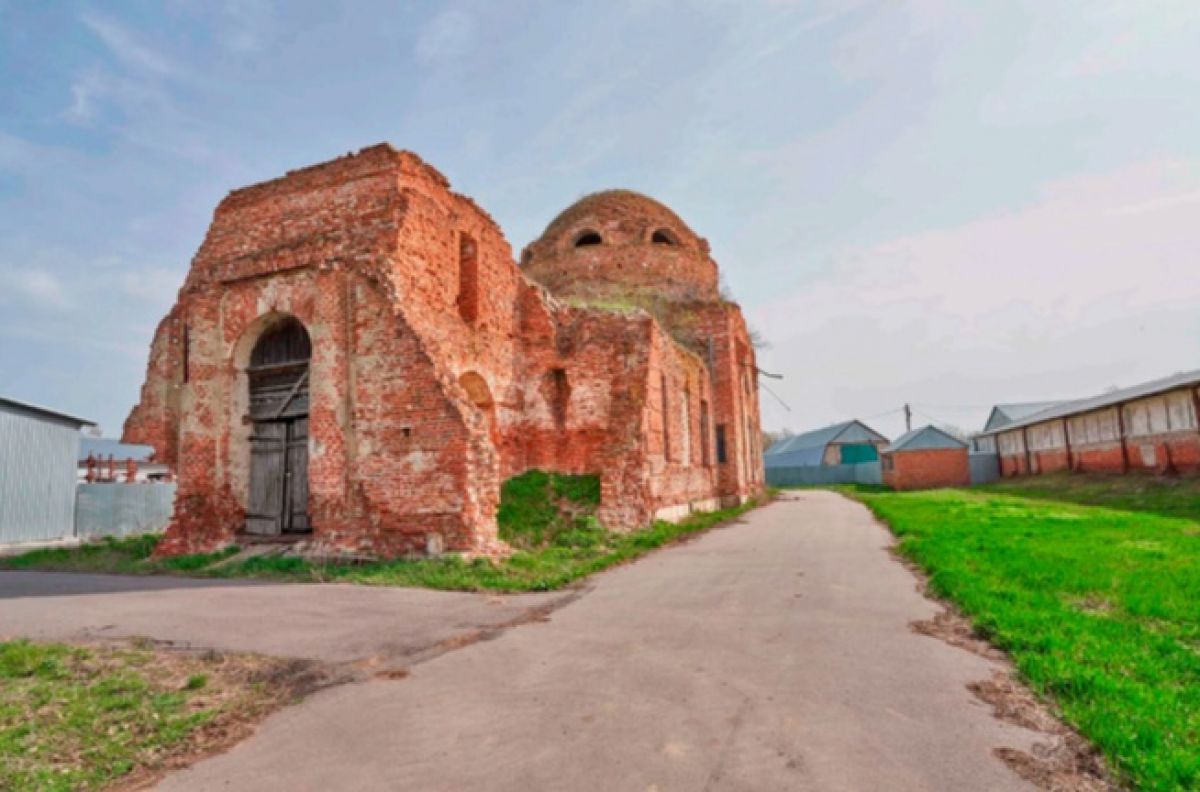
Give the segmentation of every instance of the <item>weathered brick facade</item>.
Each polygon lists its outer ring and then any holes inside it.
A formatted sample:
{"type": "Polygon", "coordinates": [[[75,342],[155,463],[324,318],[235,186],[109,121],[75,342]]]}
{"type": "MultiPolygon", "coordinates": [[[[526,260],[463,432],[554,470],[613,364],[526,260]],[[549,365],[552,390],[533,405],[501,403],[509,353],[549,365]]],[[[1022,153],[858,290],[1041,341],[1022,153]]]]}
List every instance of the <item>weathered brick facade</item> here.
{"type": "Polygon", "coordinates": [[[896,490],[926,489],[944,487],[965,487],[971,485],[968,448],[959,448],[904,450],[885,454],[882,460],[882,476],[884,484],[896,490]]]}
{"type": "Polygon", "coordinates": [[[175,515],[161,548],[165,554],[208,550],[231,542],[243,529],[252,477],[248,360],[263,332],[293,317],[312,341],[307,368],[307,511],[312,551],[390,556],[444,549],[474,553],[502,552],[494,520],[502,481],[531,467],[601,476],[601,519],[615,530],[641,527],[653,519],[745,499],[763,488],[755,357],[740,309],[717,294],[717,270],[705,244],[665,207],[633,193],[604,193],[582,200],[554,221],[518,264],[495,221],[415,155],[382,145],[231,193],[220,205],[176,302],[155,333],[143,395],[125,425],[125,441],[151,444],[180,473],[175,515]],[[600,243],[575,247],[585,230],[600,235],[600,243]]]}
{"type": "Polygon", "coordinates": [[[1006,477],[1069,470],[1077,472],[1123,473],[1135,470],[1162,473],[1200,473],[1200,430],[1197,425],[1197,407],[1200,403],[1200,390],[1189,386],[1169,389],[1153,396],[1133,398],[1109,406],[1072,412],[1067,408],[1062,414],[1041,422],[1031,417],[1025,426],[997,432],[1001,475],[1006,477]]]}

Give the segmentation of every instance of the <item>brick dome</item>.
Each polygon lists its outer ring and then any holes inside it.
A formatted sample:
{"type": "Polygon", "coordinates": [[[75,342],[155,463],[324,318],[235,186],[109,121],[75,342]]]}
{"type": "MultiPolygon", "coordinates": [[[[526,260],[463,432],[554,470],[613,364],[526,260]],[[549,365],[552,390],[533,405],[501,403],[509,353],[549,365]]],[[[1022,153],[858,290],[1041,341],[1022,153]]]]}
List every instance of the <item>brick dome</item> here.
{"type": "Polygon", "coordinates": [[[523,251],[521,263],[525,272],[559,296],[609,298],[642,294],[675,301],[710,301],[718,299],[716,263],[710,258],[707,241],[695,234],[673,210],[649,197],[629,190],[609,190],[585,196],[555,217],[540,237],[523,251]]]}

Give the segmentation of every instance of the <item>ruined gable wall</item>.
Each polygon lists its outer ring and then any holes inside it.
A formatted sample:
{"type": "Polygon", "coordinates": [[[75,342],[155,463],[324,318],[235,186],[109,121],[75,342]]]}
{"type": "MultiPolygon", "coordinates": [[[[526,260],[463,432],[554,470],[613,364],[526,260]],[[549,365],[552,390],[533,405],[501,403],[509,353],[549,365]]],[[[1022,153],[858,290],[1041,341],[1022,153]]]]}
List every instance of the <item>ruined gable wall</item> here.
{"type": "Polygon", "coordinates": [[[647,472],[652,513],[660,518],[675,519],[684,516],[691,510],[716,508],[716,487],[718,475],[712,421],[703,419],[705,405],[712,415],[712,382],[707,365],[698,355],[682,347],[656,322],[650,339],[649,396],[645,405],[647,429],[647,472]]]}
{"type": "Polygon", "coordinates": [[[742,499],[762,492],[764,477],[762,462],[756,360],[748,329],[737,305],[730,303],[715,303],[695,308],[698,335],[712,340],[713,392],[714,425],[724,426],[726,462],[719,466],[718,492],[727,500],[742,499]]]}
{"type": "Polygon", "coordinates": [[[314,540],[331,548],[392,554],[425,548],[427,532],[441,533],[450,549],[475,549],[488,541],[488,524],[494,525],[494,506],[470,495],[463,410],[444,390],[444,373],[437,371],[424,344],[396,307],[397,289],[392,254],[405,218],[406,198],[397,186],[395,153],[375,151],[232,194],[219,208],[178,303],[154,347],[171,350],[171,330],[182,321],[188,329],[189,382],[179,390],[182,417],[176,420],[158,396],[171,374],[181,370],[184,354],[179,348],[153,359],[146,386],[150,395],[130,416],[128,435],[150,437],[169,448],[172,422],[177,421],[181,481],[176,523],[164,548],[169,552],[200,549],[228,541],[241,526],[248,466],[245,379],[235,352],[244,341],[251,347],[260,318],[271,313],[296,315],[312,336],[309,481],[314,540]]]}

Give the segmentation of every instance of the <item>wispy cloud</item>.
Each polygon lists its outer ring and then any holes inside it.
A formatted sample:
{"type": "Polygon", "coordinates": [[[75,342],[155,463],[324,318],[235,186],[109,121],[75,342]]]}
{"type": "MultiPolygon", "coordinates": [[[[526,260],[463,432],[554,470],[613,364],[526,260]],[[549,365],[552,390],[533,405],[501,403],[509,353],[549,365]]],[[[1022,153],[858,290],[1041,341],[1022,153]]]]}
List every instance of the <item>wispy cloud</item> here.
{"type": "Polygon", "coordinates": [[[179,76],[180,70],[171,60],[143,42],[129,29],[112,18],[92,12],[86,12],[80,16],[82,23],[99,38],[116,58],[129,66],[163,77],[179,76]]]}
{"type": "Polygon", "coordinates": [[[53,273],[40,267],[19,268],[7,267],[0,267],[0,301],[46,310],[63,311],[71,307],[71,301],[63,284],[53,273]]]}
{"type": "Polygon", "coordinates": [[[162,111],[170,107],[169,94],[158,82],[117,75],[101,67],[92,67],[79,72],[71,85],[71,102],[62,114],[67,121],[84,126],[91,125],[100,119],[106,106],[114,107],[124,113],[131,114],[151,110],[162,111]]]}
{"type": "Polygon", "coordinates": [[[475,35],[475,22],[472,16],[460,10],[447,10],[433,17],[423,28],[417,38],[413,53],[418,63],[428,66],[437,66],[455,62],[468,52],[474,41],[475,35]]]}

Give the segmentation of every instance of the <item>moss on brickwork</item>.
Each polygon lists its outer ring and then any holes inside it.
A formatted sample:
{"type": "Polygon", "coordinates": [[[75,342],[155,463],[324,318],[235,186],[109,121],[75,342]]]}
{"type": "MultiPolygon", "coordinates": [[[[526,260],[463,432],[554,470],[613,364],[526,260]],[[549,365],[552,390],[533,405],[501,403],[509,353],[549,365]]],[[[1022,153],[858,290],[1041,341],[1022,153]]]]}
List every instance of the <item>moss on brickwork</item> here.
{"type": "Polygon", "coordinates": [[[572,475],[532,470],[510,479],[503,484],[497,518],[500,538],[515,548],[532,549],[550,546],[579,546],[600,540],[603,530],[594,514],[600,503],[600,483],[598,475],[572,475]]]}

